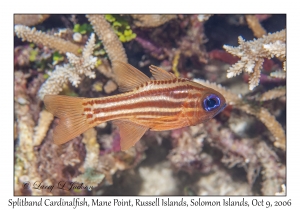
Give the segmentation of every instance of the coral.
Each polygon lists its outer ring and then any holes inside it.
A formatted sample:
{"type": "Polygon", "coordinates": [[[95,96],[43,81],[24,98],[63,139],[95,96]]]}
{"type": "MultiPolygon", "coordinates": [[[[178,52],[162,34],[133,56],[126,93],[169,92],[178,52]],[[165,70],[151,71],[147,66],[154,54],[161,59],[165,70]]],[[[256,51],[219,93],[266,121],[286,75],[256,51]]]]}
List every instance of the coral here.
{"type": "Polygon", "coordinates": [[[84,173],[74,178],[73,177],[73,181],[81,183],[85,183],[87,185],[96,187],[103,180],[105,176],[104,174],[96,170],[99,162],[98,155],[99,157],[99,145],[97,142],[96,138],[96,134],[97,134],[94,128],[92,128],[83,133],[83,141],[82,141],[85,145],[86,151],[86,155],[83,167],[84,169],[84,173]]]}
{"type": "Polygon", "coordinates": [[[200,22],[204,22],[208,20],[212,15],[213,14],[201,14],[197,16],[197,17],[200,22]]]}
{"type": "Polygon", "coordinates": [[[166,15],[168,14],[160,15],[157,14],[149,15],[133,14],[135,15],[131,15],[134,19],[134,24],[139,27],[156,27],[161,25],[173,19],[177,18],[177,16],[175,15],[166,15]]]}
{"type": "Polygon", "coordinates": [[[266,109],[262,107],[260,108],[254,108],[249,104],[248,104],[244,101],[243,101],[241,97],[227,90],[220,85],[218,85],[201,80],[197,79],[194,79],[194,81],[209,87],[215,89],[221,93],[226,99],[227,103],[234,106],[234,107],[243,111],[249,114],[256,116],[260,121],[264,123],[266,127],[267,127],[274,137],[275,139],[274,145],[284,150],[287,148],[285,146],[286,140],[285,132],[280,124],[270,112],[266,109]]]}
{"type": "Polygon", "coordinates": [[[248,182],[252,185],[257,176],[259,172],[261,167],[263,168],[262,174],[263,176],[262,191],[264,195],[273,195],[279,191],[280,185],[284,183],[285,177],[285,165],[279,163],[279,159],[274,151],[272,151],[268,145],[263,141],[258,142],[252,139],[242,139],[234,138],[234,136],[228,129],[224,128],[220,130],[221,125],[214,120],[209,123],[205,123],[205,127],[208,133],[209,138],[208,141],[214,146],[222,150],[223,154],[222,162],[223,162],[230,167],[237,165],[242,166],[246,169],[247,173],[248,182]]]}
{"type": "Polygon", "coordinates": [[[51,113],[46,110],[44,110],[40,112],[39,117],[38,125],[34,128],[35,134],[34,132],[33,141],[33,145],[36,146],[40,145],[43,140],[44,139],[49,128],[50,124],[54,118],[54,117],[51,113]]]}
{"type": "Polygon", "coordinates": [[[82,56],[78,57],[71,53],[67,53],[68,61],[69,59],[70,64],[66,64],[62,66],[56,66],[55,70],[51,73],[49,78],[47,80],[42,86],[39,91],[39,96],[42,100],[46,94],[57,94],[62,91],[63,85],[70,81],[76,88],[81,81],[81,75],[85,75],[91,78],[95,78],[95,73],[91,71],[95,66],[97,62],[97,58],[92,56],[93,50],[95,46],[95,38],[94,34],[91,34],[90,38],[82,52],[82,56]]]}
{"type": "Polygon", "coordinates": [[[119,41],[118,37],[113,30],[110,25],[106,20],[104,16],[105,15],[87,15],[87,17],[91,23],[95,32],[102,41],[105,49],[112,64],[112,66],[114,65],[114,61],[118,60],[127,63],[127,56],[121,42],[119,41]]]}
{"type": "Polygon", "coordinates": [[[207,41],[206,37],[204,33],[204,23],[199,21],[197,15],[193,15],[189,18],[190,20],[190,26],[188,31],[187,29],[187,34],[181,38],[182,39],[178,42],[179,48],[181,52],[184,56],[189,57],[195,56],[198,60],[198,62],[207,64],[206,63],[208,62],[208,57],[205,46],[204,45],[207,41]]]}
{"type": "Polygon", "coordinates": [[[63,53],[68,53],[66,52],[72,53],[78,55],[80,51],[81,47],[77,45],[65,40],[58,37],[52,36],[40,31],[37,31],[35,28],[31,29],[29,27],[21,25],[15,25],[15,31],[18,37],[25,41],[33,42],[37,44],[41,44],[57,50],[63,53]]]}
{"type": "Polygon", "coordinates": [[[258,18],[254,15],[245,15],[247,23],[248,23],[249,28],[253,31],[254,35],[256,38],[260,38],[267,34],[266,30],[264,29],[260,23],[258,18]]]}
{"type": "Polygon", "coordinates": [[[170,163],[165,161],[158,164],[153,167],[140,167],[139,169],[139,173],[143,181],[139,195],[157,195],[155,196],[162,195],[176,195],[178,186],[176,184],[176,179],[173,178],[172,171],[170,168],[170,163]]]}
{"type": "Polygon", "coordinates": [[[77,139],[77,143],[76,141],[72,144],[66,144],[66,147],[63,148],[63,151],[61,155],[62,162],[64,166],[71,166],[73,167],[81,163],[82,162],[81,153],[80,155],[81,144],[78,144],[78,137],[77,139]],[[78,148],[80,148],[79,150],[78,152],[78,148]]]}
{"type": "MultiPolygon", "coordinates": [[[[286,77],[286,72],[284,71],[278,70],[280,71],[275,71],[270,74],[270,76],[277,78],[285,79],[286,77]]],[[[285,64],[284,62],[284,67],[283,67],[285,70],[285,64]]]]}
{"type": "Polygon", "coordinates": [[[286,95],[286,87],[284,86],[281,86],[277,87],[266,92],[261,95],[257,100],[262,101],[272,100],[286,95]]]}
{"type": "Polygon", "coordinates": [[[267,58],[269,59],[273,57],[284,58],[286,57],[285,45],[286,39],[286,30],[281,30],[280,32],[272,33],[255,40],[245,42],[241,35],[238,39],[239,45],[238,47],[233,47],[226,45],[222,46],[226,51],[241,58],[242,59],[230,67],[227,72],[227,77],[230,78],[235,76],[239,74],[244,71],[250,74],[249,89],[252,90],[259,84],[260,73],[263,62],[263,58],[267,58]]]}
{"type": "Polygon", "coordinates": [[[23,46],[19,46],[14,49],[14,61],[15,65],[22,66],[28,66],[30,62],[30,58],[31,50],[33,50],[29,47],[24,48],[23,46]]]}
{"type": "Polygon", "coordinates": [[[281,164],[278,157],[275,152],[270,149],[266,144],[266,143],[262,141],[260,142],[259,142],[256,148],[256,153],[262,165],[263,169],[262,173],[263,175],[262,191],[263,195],[274,195],[278,192],[279,192],[282,185],[283,184],[285,184],[286,175],[285,174],[286,169],[285,165],[281,164]]]}
{"type": "MultiPolygon", "coordinates": [[[[133,168],[139,164],[144,158],[143,151],[144,153],[145,148],[142,143],[140,143],[138,142],[135,146],[126,151],[122,152],[118,152],[113,156],[118,170],[125,170],[131,168],[133,168]]],[[[113,141],[112,143],[114,143],[113,141]]]]}
{"type": "MultiPolygon", "coordinates": [[[[34,128],[33,116],[31,112],[32,107],[37,106],[33,103],[37,103],[40,101],[31,101],[30,96],[31,94],[36,95],[39,83],[38,79],[33,79],[26,89],[26,83],[27,76],[18,71],[15,74],[15,111],[17,119],[18,129],[18,137],[19,141],[16,145],[15,160],[16,161],[15,168],[15,195],[23,195],[29,193],[22,189],[23,183],[30,182],[32,187],[33,181],[41,181],[43,185],[51,185],[58,180],[62,181],[65,180],[64,175],[58,175],[58,173],[63,173],[63,170],[59,170],[60,166],[63,168],[65,163],[67,165],[80,162],[78,155],[74,157],[74,152],[82,152],[77,148],[70,148],[63,152],[63,155],[57,154],[58,146],[53,144],[51,135],[52,131],[48,132],[48,136],[44,144],[40,145],[40,143],[43,139],[48,129],[49,124],[54,117],[45,111],[41,111],[38,125],[34,128]],[[36,145],[40,147],[38,151],[35,147],[36,145]]],[[[54,193],[59,194],[62,192],[60,191],[53,192],[45,189],[40,190],[31,188],[30,193],[32,195],[50,195],[54,193]]],[[[77,144],[74,140],[73,144],[77,144]]]]}
{"type": "Polygon", "coordinates": [[[108,60],[106,59],[102,59],[102,65],[99,65],[97,68],[98,71],[106,77],[109,78],[114,78],[114,74],[111,66],[110,65],[108,60]]]}
{"type": "Polygon", "coordinates": [[[259,120],[265,124],[265,125],[273,135],[275,139],[274,146],[275,146],[284,150],[286,150],[286,138],[285,133],[281,125],[280,124],[273,115],[271,115],[269,111],[267,109],[263,108],[262,108],[258,111],[257,111],[253,109],[244,110],[248,113],[256,116],[259,120]]]}
{"type": "Polygon", "coordinates": [[[150,55],[160,60],[165,59],[166,56],[163,48],[158,46],[154,43],[149,40],[145,39],[146,38],[140,37],[139,36],[135,38],[135,41],[141,45],[150,55]]]}
{"type": "MultiPolygon", "coordinates": [[[[64,145],[60,146],[53,143],[53,130],[51,129],[47,134],[45,139],[39,148],[38,159],[38,172],[41,176],[41,180],[46,181],[49,185],[53,185],[58,186],[59,182],[64,183],[69,183],[74,176],[78,175],[79,167],[83,161],[83,157],[85,153],[83,145],[81,142],[81,137],[78,137],[64,145]]],[[[56,187],[50,192],[53,195],[72,195],[77,194],[76,192],[67,190],[62,190],[56,187]]],[[[44,194],[49,191],[44,190],[42,193],[44,194]]],[[[56,120],[54,120],[54,124],[57,124],[56,120]]]]}
{"type": "Polygon", "coordinates": [[[232,196],[237,195],[250,195],[252,194],[251,189],[247,183],[245,182],[238,181],[234,180],[230,174],[225,170],[223,169],[219,169],[219,170],[206,176],[200,178],[198,182],[197,181],[196,186],[199,190],[195,193],[200,196],[213,195],[213,196],[220,195],[228,195],[232,196]]]}
{"type": "Polygon", "coordinates": [[[97,165],[98,161],[99,145],[97,142],[96,137],[97,134],[94,128],[92,128],[83,133],[83,142],[85,145],[85,146],[87,153],[84,165],[84,168],[93,168],[97,165]]]}
{"type": "Polygon", "coordinates": [[[280,192],[276,192],[275,195],[284,196],[286,196],[286,188],[285,184],[282,184],[281,187],[282,190],[280,192]]]}
{"type": "MultiPolygon", "coordinates": [[[[185,67],[183,65],[191,61],[196,65],[202,63],[206,64],[208,61],[208,56],[206,50],[205,44],[207,40],[204,33],[204,23],[199,21],[197,15],[191,15],[187,16],[179,17],[183,23],[175,26],[176,21],[172,24],[167,24],[149,31],[143,28],[135,30],[137,34],[135,41],[141,45],[141,47],[145,49],[146,53],[159,60],[163,61],[161,66],[168,71],[172,69],[179,76],[179,72],[183,69],[186,71],[185,67]],[[178,30],[184,29],[184,33],[179,33],[178,30]],[[145,31],[149,32],[146,36],[145,31]],[[173,36],[178,33],[177,37],[173,36]]],[[[150,61],[144,62],[146,63],[150,61]]]]}
{"type": "Polygon", "coordinates": [[[37,15],[31,14],[15,14],[14,17],[14,24],[17,25],[21,25],[32,26],[40,23],[47,19],[50,15],[48,14],[41,14],[37,15]]]}
{"type": "Polygon", "coordinates": [[[273,15],[269,14],[256,14],[255,16],[260,22],[265,20],[271,17],[273,15]]]}
{"type": "Polygon", "coordinates": [[[204,124],[208,137],[208,141],[213,147],[217,147],[218,149],[222,150],[223,154],[222,162],[226,164],[230,168],[237,165],[237,166],[244,167],[247,172],[247,176],[248,182],[251,186],[253,184],[258,174],[260,168],[260,164],[255,152],[254,146],[256,142],[252,139],[240,139],[234,136],[230,130],[226,128],[221,129],[221,125],[213,119],[211,122],[204,124]]]}
{"type": "MultiPolygon", "coordinates": [[[[37,160],[36,155],[34,151],[33,142],[34,122],[32,116],[29,111],[29,107],[30,101],[29,97],[26,91],[26,83],[27,85],[26,77],[28,77],[21,72],[15,72],[15,112],[17,120],[18,138],[19,142],[15,154],[15,184],[15,195],[22,195],[22,188],[23,184],[32,180],[41,180],[40,176],[38,173],[36,163],[37,165],[37,160]]],[[[43,194],[39,191],[31,191],[31,195],[40,195],[43,194]]]]}
{"type": "Polygon", "coordinates": [[[203,126],[196,126],[194,130],[192,126],[191,128],[185,128],[172,131],[173,143],[173,149],[169,152],[168,158],[174,167],[178,170],[184,170],[192,174],[193,171],[202,169],[204,171],[206,166],[202,162],[201,152],[202,150],[204,137],[206,136],[203,130],[203,126]],[[196,166],[199,165],[199,167],[196,166]]]}
{"type": "MultiPolygon", "coordinates": [[[[133,167],[141,161],[140,154],[144,150],[137,146],[137,149],[133,148],[127,151],[113,154],[111,153],[103,154],[99,157],[100,151],[100,146],[97,141],[96,131],[93,127],[84,133],[83,143],[85,144],[86,151],[86,155],[82,171],[83,173],[73,179],[73,181],[79,182],[83,182],[95,187],[103,181],[104,177],[108,184],[113,184],[112,175],[115,174],[118,170],[122,171],[133,167]]],[[[107,139],[111,145],[112,141],[111,136],[101,137],[101,142],[107,141],[103,139],[109,138],[107,139]]]]}

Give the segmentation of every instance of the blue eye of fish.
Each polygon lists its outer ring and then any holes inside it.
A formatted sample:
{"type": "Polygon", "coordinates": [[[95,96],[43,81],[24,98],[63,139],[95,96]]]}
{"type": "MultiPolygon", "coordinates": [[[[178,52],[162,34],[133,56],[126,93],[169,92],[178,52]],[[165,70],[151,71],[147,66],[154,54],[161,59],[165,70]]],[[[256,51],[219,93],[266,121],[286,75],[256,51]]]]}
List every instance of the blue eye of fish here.
{"type": "Polygon", "coordinates": [[[207,111],[211,111],[219,107],[220,105],[220,98],[218,96],[214,94],[211,94],[209,95],[204,99],[203,104],[203,108],[207,111]]]}

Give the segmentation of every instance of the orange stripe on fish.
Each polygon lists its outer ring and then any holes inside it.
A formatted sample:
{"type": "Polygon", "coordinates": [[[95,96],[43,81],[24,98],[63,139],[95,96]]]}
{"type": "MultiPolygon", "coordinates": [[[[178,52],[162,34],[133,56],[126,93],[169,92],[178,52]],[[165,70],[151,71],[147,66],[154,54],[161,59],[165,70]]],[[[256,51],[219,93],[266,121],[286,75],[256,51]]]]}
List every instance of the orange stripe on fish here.
{"type": "Polygon", "coordinates": [[[121,149],[126,150],[133,146],[144,134],[149,129],[157,131],[175,129],[198,124],[210,119],[223,110],[226,105],[226,100],[219,92],[189,80],[175,77],[174,74],[168,72],[158,67],[151,65],[150,70],[155,80],[149,78],[139,70],[128,64],[120,62],[116,62],[114,66],[114,71],[120,91],[124,93],[113,96],[98,98],[83,98],[55,95],[45,95],[44,102],[47,110],[60,119],[58,126],[54,129],[54,133],[53,137],[56,144],[63,144],[79,135],[90,128],[107,121],[112,121],[119,129],[121,140],[121,149]]]}

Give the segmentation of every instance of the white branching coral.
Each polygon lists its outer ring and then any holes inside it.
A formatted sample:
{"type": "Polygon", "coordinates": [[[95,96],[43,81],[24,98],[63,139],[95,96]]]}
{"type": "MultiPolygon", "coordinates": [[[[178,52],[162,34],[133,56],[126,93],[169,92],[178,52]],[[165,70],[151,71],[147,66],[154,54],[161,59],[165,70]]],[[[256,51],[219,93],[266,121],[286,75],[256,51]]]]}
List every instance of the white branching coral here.
{"type": "Polygon", "coordinates": [[[41,44],[57,50],[63,53],[70,52],[78,55],[80,51],[81,47],[78,45],[71,42],[55,36],[49,35],[41,31],[37,31],[36,28],[32,28],[22,25],[15,25],[15,29],[16,35],[24,41],[33,42],[37,44],[41,44]]]}
{"type": "Polygon", "coordinates": [[[36,146],[40,145],[43,140],[44,139],[46,135],[50,125],[54,117],[51,113],[46,110],[42,110],[39,115],[38,125],[34,128],[34,133],[35,131],[33,138],[33,145],[36,146]]]}
{"type": "Polygon", "coordinates": [[[263,181],[262,184],[262,188],[261,190],[263,195],[273,195],[280,191],[281,186],[285,183],[286,177],[286,167],[285,165],[280,163],[277,154],[265,143],[266,142],[260,141],[256,147],[256,153],[258,157],[263,168],[262,171],[262,177],[263,181]]]}
{"type": "Polygon", "coordinates": [[[266,101],[275,99],[286,95],[286,87],[284,86],[280,86],[278,87],[277,87],[266,92],[261,95],[257,100],[262,101],[266,101]]]}
{"type": "Polygon", "coordinates": [[[252,90],[259,84],[260,76],[261,71],[263,62],[264,62],[264,58],[272,59],[274,56],[280,59],[285,59],[286,55],[286,31],[285,29],[278,32],[266,35],[261,38],[251,41],[246,41],[240,36],[238,39],[239,46],[235,47],[224,45],[223,48],[228,52],[232,54],[241,58],[240,60],[229,68],[227,72],[227,77],[230,78],[240,74],[244,71],[250,74],[249,83],[249,89],[252,90]]]}
{"type": "Polygon", "coordinates": [[[32,26],[38,24],[42,22],[50,16],[49,14],[15,14],[14,17],[14,24],[19,24],[28,26],[32,26]]]}
{"type": "Polygon", "coordinates": [[[63,85],[70,81],[76,88],[81,81],[81,75],[89,76],[87,77],[91,78],[95,78],[95,72],[91,71],[95,66],[97,62],[97,58],[92,56],[93,51],[95,46],[95,35],[91,34],[90,38],[87,43],[84,49],[83,48],[82,56],[78,57],[72,53],[67,52],[66,54],[70,64],[66,64],[62,66],[57,66],[53,72],[51,73],[49,78],[42,86],[39,91],[39,96],[42,100],[46,94],[50,94],[55,95],[62,91],[63,85]]]}
{"type": "MultiPolygon", "coordinates": [[[[25,182],[29,182],[31,180],[41,180],[40,174],[38,173],[37,166],[37,159],[36,154],[34,150],[33,138],[34,134],[34,127],[35,123],[32,115],[30,112],[30,103],[29,96],[26,91],[27,79],[26,75],[20,71],[16,71],[14,74],[15,78],[15,104],[14,104],[16,120],[17,120],[18,137],[19,141],[15,152],[15,170],[14,177],[15,183],[14,183],[16,195],[22,195],[22,190],[24,190],[22,187],[25,182]]],[[[32,190],[32,195],[42,195],[42,190],[32,190]]]]}
{"type": "Polygon", "coordinates": [[[162,15],[154,14],[148,15],[150,14],[143,15],[145,14],[132,14],[134,15],[130,15],[134,18],[134,24],[139,27],[157,27],[164,24],[165,23],[173,19],[177,18],[177,16],[173,14],[166,14],[162,15]]]}
{"type": "Polygon", "coordinates": [[[84,173],[74,178],[73,177],[73,181],[81,183],[85,183],[88,185],[96,187],[105,177],[105,175],[99,171],[97,167],[99,163],[99,147],[100,147],[97,141],[97,134],[96,129],[92,128],[83,133],[83,143],[85,144],[86,152],[86,156],[85,161],[83,166],[84,170],[84,173]]]}
{"type": "Polygon", "coordinates": [[[254,35],[256,38],[260,38],[267,34],[266,30],[263,27],[260,23],[259,19],[254,15],[245,15],[246,20],[249,28],[253,31],[254,35]]]}
{"type": "Polygon", "coordinates": [[[286,73],[287,72],[283,71],[277,70],[279,71],[275,71],[270,74],[271,77],[279,78],[284,79],[286,78],[286,73]]]}
{"type": "Polygon", "coordinates": [[[102,41],[105,49],[111,62],[112,62],[112,66],[114,65],[114,61],[118,60],[127,63],[128,61],[126,53],[124,48],[118,37],[114,31],[111,26],[106,20],[104,16],[105,15],[95,15],[89,14],[91,15],[87,15],[87,17],[92,25],[94,30],[97,35],[102,41]]]}

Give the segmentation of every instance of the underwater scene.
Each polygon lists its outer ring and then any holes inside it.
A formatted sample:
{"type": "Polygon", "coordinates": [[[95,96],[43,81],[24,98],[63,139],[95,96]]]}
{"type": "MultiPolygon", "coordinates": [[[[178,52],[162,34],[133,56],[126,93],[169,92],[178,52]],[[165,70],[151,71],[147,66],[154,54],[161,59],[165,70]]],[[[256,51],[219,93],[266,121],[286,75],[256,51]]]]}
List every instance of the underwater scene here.
{"type": "Polygon", "coordinates": [[[91,14],[14,14],[14,195],[43,195],[47,196],[82,195],[104,196],[121,195],[179,195],[183,196],[212,195],[286,195],[286,14],[91,14]]]}

